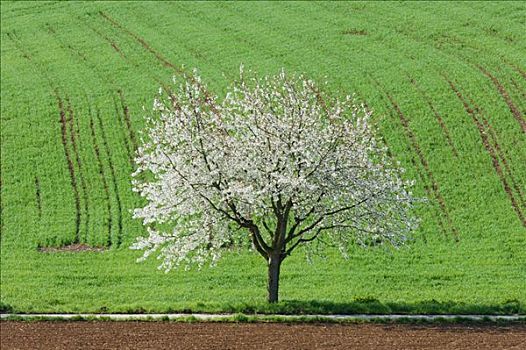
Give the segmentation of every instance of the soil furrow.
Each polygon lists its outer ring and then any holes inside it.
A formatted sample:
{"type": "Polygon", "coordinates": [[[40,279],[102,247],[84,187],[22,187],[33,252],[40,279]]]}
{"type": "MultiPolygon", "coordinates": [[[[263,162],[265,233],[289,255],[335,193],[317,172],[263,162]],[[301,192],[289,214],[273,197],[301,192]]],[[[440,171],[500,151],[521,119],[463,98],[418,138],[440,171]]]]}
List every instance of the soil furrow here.
{"type": "Polygon", "coordinates": [[[101,116],[100,117],[100,112],[97,108],[96,117],[98,122],[104,147],[110,170],[111,177],[113,185],[113,189],[115,193],[115,197],[117,206],[117,228],[118,228],[115,246],[119,247],[122,239],[122,229],[123,225],[122,212],[122,208],[118,185],[117,180],[116,172],[112,160],[111,153],[110,149],[104,129],[101,116]]]}
{"type": "Polygon", "coordinates": [[[90,116],[90,121],[89,125],[91,133],[92,142],[96,156],[98,166],[99,170],[99,174],[102,182],[105,196],[105,200],[107,204],[108,230],[107,246],[110,247],[112,242],[111,241],[112,219],[112,209],[111,205],[109,188],[107,183],[103,164],[101,159],[100,150],[98,145],[92,113],[91,108],[89,112],[90,116]]]}
{"type": "Polygon", "coordinates": [[[428,95],[424,92],[418,84],[415,79],[408,76],[409,80],[411,83],[423,98],[428,105],[432,111],[438,123],[442,130],[442,132],[455,157],[458,157],[458,153],[456,148],[452,140],[448,129],[442,117],[436,109],[428,95]]]}
{"type": "MultiPolygon", "coordinates": [[[[432,190],[432,186],[430,186],[428,182],[430,180],[424,174],[421,167],[423,165],[417,163],[414,157],[414,153],[409,142],[406,142],[406,149],[410,157],[410,161],[413,167],[416,171],[419,178],[422,184],[423,184],[424,190],[428,198],[436,198],[436,194],[432,190]]],[[[447,232],[443,219],[443,215],[442,210],[440,206],[436,207],[438,201],[433,201],[434,207],[440,214],[436,216],[441,232],[446,236],[448,231],[447,232]]],[[[395,159],[385,137],[380,137],[381,141],[387,148],[387,154],[390,159],[395,159]]],[[[390,116],[393,118],[395,117],[390,106],[389,102],[385,101],[384,105],[390,116]]],[[[377,81],[373,79],[375,84],[381,89],[377,81]]],[[[399,171],[398,174],[401,178],[401,174],[399,171]]],[[[383,95],[381,100],[384,100],[383,95]]]]}
{"type": "Polygon", "coordinates": [[[526,222],[523,214],[508,183],[500,166],[497,156],[488,139],[487,132],[484,126],[477,117],[475,110],[469,105],[467,101],[457,87],[445,75],[444,77],[449,84],[452,90],[457,96],[462,103],[466,112],[470,115],[478,130],[484,147],[492,160],[492,164],[501,182],[514,210],[522,223],[526,228],[526,222]]]}
{"type": "Polygon", "coordinates": [[[41,189],[39,180],[37,176],[35,176],[35,182],[34,180],[35,186],[35,192],[36,202],[38,217],[40,219],[42,215],[42,206],[41,193],[41,189]]]}
{"type": "Polygon", "coordinates": [[[517,107],[515,106],[508,93],[504,87],[498,80],[498,79],[487,70],[483,66],[477,65],[480,71],[490,79],[495,86],[506,103],[512,114],[519,124],[523,132],[526,133],[526,120],[522,117],[521,113],[517,107]]]}

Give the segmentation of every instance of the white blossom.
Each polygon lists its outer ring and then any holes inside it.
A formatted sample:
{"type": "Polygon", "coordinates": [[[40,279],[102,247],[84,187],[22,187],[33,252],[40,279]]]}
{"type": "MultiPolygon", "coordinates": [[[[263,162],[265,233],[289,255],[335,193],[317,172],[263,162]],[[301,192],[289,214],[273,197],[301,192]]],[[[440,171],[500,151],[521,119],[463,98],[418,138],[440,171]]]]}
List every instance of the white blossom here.
{"type": "Polygon", "coordinates": [[[344,100],[332,99],[319,90],[314,82],[301,76],[288,76],[283,70],[276,76],[246,79],[242,69],[240,81],[231,86],[222,100],[210,94],[196,73],[174,81],[174,92],[161,89],[153,104],[153,115],[147,118],[148,126],[145,139],[138,150],[136,160],[138,167],[133,180],[134,190],[146,199],[146,205],[133,213],[149,227],[149,236],[138,239],[133,248],[145,250],[144,258],[156,251],[163,262],[161,268],[168,270],[175,266],[218,260],[222,249],[241,243],[244,236],[266,260],[276,257],[281,261],[300,245],[308,245],[324,236],[323,241],[337,244],[344,254],[355,243],[364,245],[388,243],[396,247],[404,242],[417,223],[410,213],[414,200],[407,188],[412,184],[399,178],[404,171],[388,157],[385,148],[376,141],[370,111],[349,95],[344,100]]]}

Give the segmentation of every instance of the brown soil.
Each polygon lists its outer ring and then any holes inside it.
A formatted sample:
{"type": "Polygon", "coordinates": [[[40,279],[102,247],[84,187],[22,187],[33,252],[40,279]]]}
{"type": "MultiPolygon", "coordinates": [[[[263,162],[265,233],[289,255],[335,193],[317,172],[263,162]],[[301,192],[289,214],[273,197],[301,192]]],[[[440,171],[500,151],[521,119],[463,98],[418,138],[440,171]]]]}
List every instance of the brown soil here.
{"type": "Polygon", "coordinates": [[[17,322],[7,321],[1,323],[1,346],[2,350],[13,349],[478,349],[526,349],[526,327],[522,325],[503,327],[492,326],[440,325],[429,326],[417,325],[388,325],[282,324],[266,323],[246,324],[224,323],[197,323],[133,322],[17,322]]]}

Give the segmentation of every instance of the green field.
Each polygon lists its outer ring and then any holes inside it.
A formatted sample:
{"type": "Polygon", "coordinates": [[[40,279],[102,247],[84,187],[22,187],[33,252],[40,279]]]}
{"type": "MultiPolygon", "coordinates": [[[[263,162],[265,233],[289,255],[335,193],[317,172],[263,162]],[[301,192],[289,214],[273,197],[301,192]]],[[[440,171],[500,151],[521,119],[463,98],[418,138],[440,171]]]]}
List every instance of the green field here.
{"type": "Polygon", "coordinates": [[[210,311],[494,313],[526,313],[526,2],[397,3],[267,3],[71,2],[1,2],[1,310],[23,312],[121,312],[210,311]],[[162,273],[155,258],[139,265],[135,261],[141,253],[127,249],[137,236],[146,234],[139,221],[131,219],[130,210],[142,204],[130,185],[134,151],[140,141],[143,117],[160,85],[169,85],[173,75],[179,76],[182,70],[197,67],[210,90],[222,95],[228,83],[236,77],[241,63],[262,75],[276,73],[281,67],[322,81],[327,79],[329,92],[337,96],[354,93],[375,110],[375,120],[392,153],[407,170],[407,177],[417,179],[416,194],[430,200],[417,211],[423,222],[410,245],[396,251],[382,249],[354,250],[347,261],[329,249],[326,257],[308,265],[299,251],[283,265],[279,305],[266,306],[266,265],[255,253],[231,251],[213,268],[162,273]],[[58,247],[74,243],[107,248],[104,252],[42,252],[41,247],[58,247]]]}

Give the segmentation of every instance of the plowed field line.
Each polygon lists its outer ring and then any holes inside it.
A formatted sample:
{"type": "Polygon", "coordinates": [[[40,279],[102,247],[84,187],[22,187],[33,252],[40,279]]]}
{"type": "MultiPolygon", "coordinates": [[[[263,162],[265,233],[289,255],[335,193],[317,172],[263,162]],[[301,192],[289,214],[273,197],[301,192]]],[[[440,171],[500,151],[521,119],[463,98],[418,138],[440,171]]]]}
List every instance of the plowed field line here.
{"type": "Polygon", "coordinates": [[[123,225],[122,214],[122,208],[117,181],[116,173],[113,164],[111,154],[106,135],[100,115],[100,111],[97,109],[96,113],[96,117],[98,122],[101,133],[102,140],[109,166],[116,200],[117,208],[117,226],[118,230],[116,240],[116,245],[119,247],[122,239],[122,229],[123,225]]]}
{"type": "Polygon", "coordinates": [[[103,185],[106,203],[107,203],[108,229],[107,247],[110,247],[112,242],[111,240],[112,220],[112,208],[110,198],[110,194],[109,189],[104,170],[104,166],[102,162],[99,148],[96,135],[92,112],[91,107],[89,110],[90,117],[90,121],[89,125],[91,133],[92,142],[96,156],[101,181],[103,185]]]}
{"type": "Polygon", "coordinates": [[[505,89],[503,85],[499,82],[497,78],[490,73],[490,72],[480,65],[477,65],[480,71],[490,79],[508,106],[512,114],[519,124],[523,132],[526,133],[526,122],[522,116],[520,111],[518,109],[514,104],[508,93],[505,89]]]}
{"type": "Polygon", "coordinates": [[[449,131],[441,115],[437,111],[428,95],[425,93],[416,81],[416,80],[408,75],[409,80],[411,83],[423,98],[428,105],[432,111],[438,123],[442,130],[442,133],[446,139],[447,142],[451,149],[454,156],[458,158],[458,153],[451,138],[449,131]]]}
{"type": "Polygon", "coordinates": [[[483,124],[477,117],[477,113],[468,103],[464,96],[447,76],[443,76],[449,84],[452,90],[457,96],[462,103],[466,111],[471,117],[478,130],[484,147],[492,160],[492,164],[502,184],[507,195],[511,202],[512,207],[516,213],[524,227],[526,227],[526,223],[524,216],[506,179],[499,163],[498,157],[495,151],[492,147],[488,139],[487,131],[483,124]]]}

